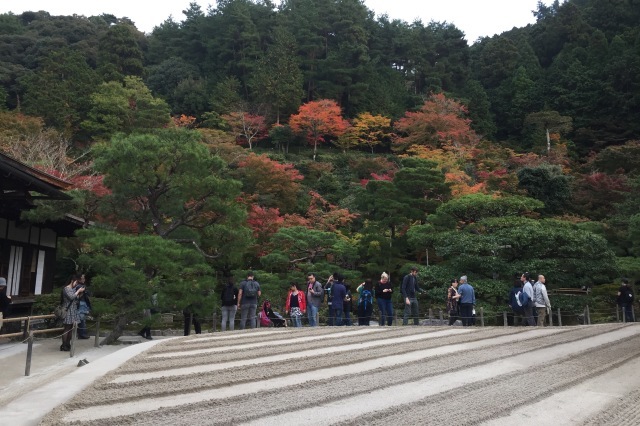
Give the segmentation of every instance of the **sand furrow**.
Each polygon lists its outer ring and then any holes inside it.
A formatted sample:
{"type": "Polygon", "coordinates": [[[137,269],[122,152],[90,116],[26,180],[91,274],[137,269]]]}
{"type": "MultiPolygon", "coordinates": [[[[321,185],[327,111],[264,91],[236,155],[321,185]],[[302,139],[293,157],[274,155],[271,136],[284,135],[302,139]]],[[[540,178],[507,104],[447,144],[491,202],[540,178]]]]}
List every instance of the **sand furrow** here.
{"type": "MultiPolygon", "coordinates": [[[[449,423],[476,424],[483,421],[494,421],[496,426],[518,412],[517,387],[521,376],[535,385],[530,394],[533,401],[540,401],[571,389],[612,370],[640,355],[640,326],[606,325],[600,326],[534,329],[510,328],[439,328],[407,327],[387,329],[385,333],[371,333],[370,341],[332,346],[341,337],[323,337],[315,340],[302,333],[289,333],[277,336],[280,343],[291,339],[299,344],[281,344],[282,352],[267,357],[246,348],[253,356],[234,361],[213,359],[211,364],[182,367],[156,373],[127,374],[135,369],[132,361],[146,363],[161,351],[148,351],[129,361],[127,365],[95,382],[93,386],[47,416],[43,424],[111,425],[116,424],[158,425],[237,424],[243,422],[259,424],[331,424],[335,423],[382,424],[436,424],[449,423]],[[479,414],[466,417],[441,409],[451,402],[455,406],[465,406],[466,400],[479,414]],[[314,349],[298,351],[296,346],[317,345],[314,349]],[[542,381],[538,387],[535,378],[542,381]]],[[[227,345],[236,339],[208,339],[210,343],[199,342],[199,349],[227,345]]],[[[182,357],[165,359],[181,365],[182,357]]],[[[591,413],[596,425],[599,413],[591,413]]],[[[347,338],[361,339],[357,333],[347,338]]],[[[172,342],[170,352],[179,347],[172,342]]],[[[626,417],[635,418],[631,409],[626,417]]]]}

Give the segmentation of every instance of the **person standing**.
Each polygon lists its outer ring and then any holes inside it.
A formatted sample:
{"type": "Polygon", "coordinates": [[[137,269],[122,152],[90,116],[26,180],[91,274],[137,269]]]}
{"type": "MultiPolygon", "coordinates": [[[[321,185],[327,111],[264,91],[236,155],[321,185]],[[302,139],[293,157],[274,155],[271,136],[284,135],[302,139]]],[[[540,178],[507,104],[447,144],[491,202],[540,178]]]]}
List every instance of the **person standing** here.
{"type": "Polygon", "coordinates": [[[240,329],[244,329],[246,324],[248,318],[251,329],[256,327],[256,315],[258,299],[261,295],[260,285],[254,278],[254,272],[248,272],[246,280],[241,281],[238,297],[238,302],[237,306],[241,312],[240,329]]]}
{"type": "Polygon", "coordinates": [[[318,325],[318,313],[324,297],[324,290],[322,285],[318,282],[314,273],[309,273],[307,277],[307,295],[306,299],[307,303],[307,310],[309,326],[314,327],[318,325]]]}
{"type": "Polygon", "coordinates": [[[201,334],[201,323],[199,319],[199,311],[201,307],[200,303],[196,302],[188,305],[183,311],[184,323],[184,336],[190,336],[191,325],[193,324],[195,332],[195,334],[201,334]]]}
{"type": "Polygon", "coordinates": [[[386,321],[387,326],[392,326],[393,316],[392,297],[393,289],[387,273],[383,272],[381,275],[380,281],[376,284],[375,293],[380,313],[380,318],[379,325],[384,326],[386,321]]]}
{"type": "Polygon", "coordinates": [[[303,292],[299,291],[296,283],[292,282],[289,290],[285,304],[285,314],[290,315],[293,327],[302,327],[302,323],[301,318],[306,312],[306,302],[305,297],[303,292]]]}
{"type": "Polygon", "coordinates": [[[150,299],[150,308],[143,310],[143,315],[144,327],[137,333],[142,337],[148,340],[153,340],[151,334],[151,330],[150,326],[152,322],[152,315],[156,314],[160,312],[158,308],[158,297],[157,293],[153,293],[150,299]]]}
{"type": "Polygon", "coordinates": [[[358,325],[363,326],[369,326],[373,309],[373,284],[371,279],[366,279],[363,283],[358,286],[356,290],[359,294],[358,305],[358,325]]]}
{"type": "Polygon", "coordinates": [[[324,286],[324,290],[327,297],[328,314],[327,323],[328,326],[334,326],[334,320],[335,316],[333,306],[332,287],[335,280],[334,277],[336,273],[334,273],[328,278],[326,283],[324,286]]]}
{"type": "Polygon", "coordinates": [[[547,290],[545,284],[545,279],[544,275],[538,275],[538,281],[534,284],[533,289],[534,296],[533,300],[538,314],[538,320],[537,324],[540,328],[545,326],[545,319],[548,312],[550,312],[551,306],[550,301],[548,297],[547,290]]]}
{"type": "Polygon", "coordinates": [[[460,314],[463,326],[470,326],[474,324],[473,313],[474,307],[476,303],[475,292],[473,287],[468,282],[467,276],[465,275],[460,278],[458,290],[459,296],[460,314]]]}
{"type": "Polygon", "coordinates": [[[7,318],[9,314],[10,310],[11,300],[12,302],[11,296],[7,292],[7,283],[6,278],[0,276],[0,311],[4,317],[2,318],[7,318]]]}
{"type": "Polygon", "coordinates": [[[229,330],[233,331],[235,327],[235,316],[237,311],[238,291],[234,284],[233,279],[230,278],[227,283],[221,294],[221,308],[222,318],[221,331],[226,331],[228,323],[229,330]]]}
{"type": "Polygon", "coordinates": [[[529,303],[522,307],[525,325],[534,326],[535,324],[533,312],[533,287],[530,280],[530,276],[528,272],[525,272],[520,279],[522,283],[522,290],[528,295],[529,303]]]}
{"type": "Polygon", "coordinates": [[[334,316],[333,321],[333,326],[338,326],[342,325],[343,306],[343,302],[346,296],[346,288],[343,282],[344,278],[341,273],[334,273],[333,278],[334,280],[331,289],[332,307],[334,316]]]}
{"type": "Polygon", "coordinates": [[[342,325],[348,326],[352,325],[351,317],[351,313],[353,309],[352,293],[351,290],[350,285],[345,283],[346,295],[343,302],[343,308],[344,320],[342,321],[342,325]]]}
{"type": "Polygon", "coordinates": [[[63,320],[64,329],[62,336],[62,343],[60,347],[60,351],[70,351],[71,345],[71,332],[72,334],[74,324],[78,322],[78,300],[84,292],[85,288],[79,285],[80,276],[74,275],[70,278],[70,283],[62,289],[61,299],[61,303],[66,309],[66,314],[63,320]]]}
{"type": "Polygon", "coordinates": [[[458,320],[459,316],[459,309],[458,302],[460,298],[460,295],[457,290],[458,284],[457,279],[453,279],[447,293],[447,309],[449,317],[449,326],[451,326],[458,320]]]}
{"type": "MultiPolygon", "coordinates": [[[[519,297],[523,291],[523,284],[520,278],[516,277],[512,288],[509,293],[508,300],[508,304],[512,311],[513,322],[511,323],[515,326],[518,325],[518,318],[522,319],[522,325],[527,325],[526,320],[524,314],[524,309],[519,298],[519,297]]],[[[528,302],[527,305],[531,305],[528,302]]]]}
{"type": "Polygon", "coordinates": [[[623,278],[621,285],[617,294],[617,303],[620,307],[623,314],[623,318],[625,322],[634,322],[633,313],[633,306],[634,296],[631,288],[629,285],[627,278],[623,278]]]}
{"type": "Polygon", "coordinates": [[[79,299],[78,315],[79,319],[78,332],[78,339],[89,339],[86,324],[86,318],[89,314],[91,310],[91,305],[89,297],[89,290],[87,289],[86,276],[82,274],[79,281],[79,286],[83,286],[85,289],[79,299]]]}
{"type": "Polygon", "coordinates": [[[418,285],[417,275],[418,271],[417,267],[412,266],[409,274],[405,275],[402,282],[401,289],[402,296],[404,303],[404,310],[403,325],[408,325],[408,322],[410,315],[413,319],[414,326],[419,324],[419,308],[417,298],[417,293],[420,292],[418,285]]]}

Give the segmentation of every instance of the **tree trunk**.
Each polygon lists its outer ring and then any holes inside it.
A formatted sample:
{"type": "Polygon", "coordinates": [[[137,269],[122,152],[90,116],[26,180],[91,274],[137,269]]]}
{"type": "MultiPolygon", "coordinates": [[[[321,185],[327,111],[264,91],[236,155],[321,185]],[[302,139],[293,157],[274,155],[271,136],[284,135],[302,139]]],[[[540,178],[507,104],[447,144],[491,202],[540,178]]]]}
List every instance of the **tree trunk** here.
{"type": "Polygon", "coordinates": [[[551,146],[550,137],[549,130],[550,129],[546,128],[546,132],[547,150],[547,154],[551,153],[550,152],[550,148],[551,146]]]}
{"type": "Polygon", "coordinates": [[[114,327],[110,333],[100,342],[100,345],[106,345],[115,343],[122,334],[127,323],[127,319],[126,315],[122,315],[117,317],[114,323],[114,327]]]}

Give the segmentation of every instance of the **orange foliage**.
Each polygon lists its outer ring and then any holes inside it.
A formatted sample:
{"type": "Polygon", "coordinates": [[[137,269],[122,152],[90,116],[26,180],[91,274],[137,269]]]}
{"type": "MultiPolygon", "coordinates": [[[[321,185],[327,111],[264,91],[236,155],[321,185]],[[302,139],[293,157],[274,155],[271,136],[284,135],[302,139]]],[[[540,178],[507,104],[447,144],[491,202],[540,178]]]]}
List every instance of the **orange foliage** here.
{"type": "Polygon", "coordinates": [[[470,128],[471,120],[465,118],[467,111],[463,105],[447,97],[443,94],[433,94],[417,112],[407,112],[404,117],[396,122],[395,127],[400,136],[394,142],[395,149],[405,150],[415,145],[424,145],[453,152],[462,159],[467,155],[467,151],[479,142],[479,136],[470,128]]]}
{"type": "Polygon", "coordinates": [[[190,116],[188,116],[183,114],[178,117],[174,116],[171,117],[171,118],[173,122],[176,127],[185,128],[194,128],[195,126],[196,117],[190,116]]]}
{"type": "Polygon", "coordinates": [[[298,114],[290,116],[289,124],[294,133],[303,135],[314,148],[314,160],[317,149],[317,144],[326,142],[326,137],[331,136],[338,137],[344,133],[350,124],[342,117],[341,109],[335,101],[326,99],[316,101],[312,101],[300,106],[298,114]]]}
{"type": "Polygon", "coordinates": [[[304,177],[292,164],[286,163],[284,164],[270,159],[265,155],[257,155],[252,153],[241,160],[238,164],[244,185],[244,192],[250,195],[254,194],[258,196],[260,200],[260,204],[266,207],[278,208],[281,210],[286,210],[291,209],[295,206],[300,188],[300,182],[304,177]]]}
{"type": "Polygon", "coordinates": [[[349,137],[344,138],[345,143],[340,144],[345,148],[366,145],[373,154],[375,147],[386,143],[387,145],[391,140],[393,135],[391,127],[391,119],[380,115],[375,116],[368,112],[365,112],[358,115],[353,121],[352,125],[345,134],[349,134],[349,137]]]}
{"type": "Polygon", "coordinates": [[[319,194],[310,190],[311,201],[308,209],[306,215],[311,228],[329,232],[334,232],[338,229],[346,226],[360,215],[352,213],[347,209],[341,208],[328,202],[319,194]]]}
{"type": "Polygon", "coordinates": [[[474,182],[473,178],[463,171],[462,166],[465,164],[451,152],[441,149],[435,149],[425,146],[420,146],[414,145],[408,151],[409,154],[416,157],[436,162],[445,172],[445,181],[451,185],[451,190],[454,197],[480,192],[485,192],[485,184],[474,182]]]}

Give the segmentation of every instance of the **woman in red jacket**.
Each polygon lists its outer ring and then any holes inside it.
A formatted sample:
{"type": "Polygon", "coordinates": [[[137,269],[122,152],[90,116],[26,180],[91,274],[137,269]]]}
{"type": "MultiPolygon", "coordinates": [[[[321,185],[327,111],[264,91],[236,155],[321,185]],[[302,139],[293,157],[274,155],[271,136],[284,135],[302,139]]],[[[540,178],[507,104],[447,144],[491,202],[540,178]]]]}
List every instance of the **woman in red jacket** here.
{"type": "Polygon", "coordinates": [[[302,315],[306,313],[306,299],[304,293],[298,290],[298,287],[296,283],[292,282],[288,294],[286,301],[285,308],[285,314],[289,314],[291,318],[292,324],[295,327],[301,327],[302,325],[301,321],[302,315]]]}

